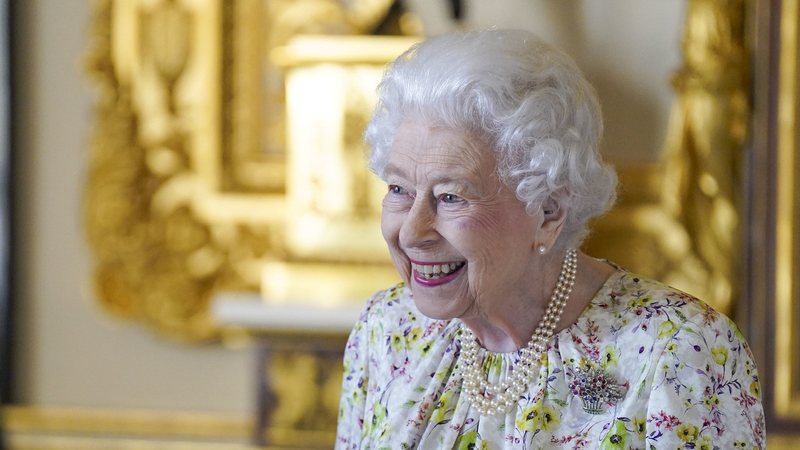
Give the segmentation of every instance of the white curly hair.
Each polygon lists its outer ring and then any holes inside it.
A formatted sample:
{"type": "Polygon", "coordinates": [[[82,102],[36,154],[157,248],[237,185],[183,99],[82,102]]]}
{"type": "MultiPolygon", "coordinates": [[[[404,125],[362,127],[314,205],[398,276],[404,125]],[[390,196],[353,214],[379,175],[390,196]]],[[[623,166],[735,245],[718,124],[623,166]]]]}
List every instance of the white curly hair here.
{"type": "Polygon", "coordinates": [[[545,201],[552,198],[558,206],[567,208],[567,215],[556,248],[578,247],[588,232],[587,222],[610,209],[616,197],[617,176],[614,170],[603,162],[598,150],[603,127],[601,110],[594,90],[573,61],[566,55],[529,32],[520,30],[488,30],[440,35],[415,45],[390,64],[378,88],[379,101],[365,132],[365,140],[371,148],[370,169],[382,177],[396,130],[402,121],[413,118],[434,125],[476,132],[486,137],[495,150],[499,177],[525,205],[530,215],[540,211],[545,201]]]}

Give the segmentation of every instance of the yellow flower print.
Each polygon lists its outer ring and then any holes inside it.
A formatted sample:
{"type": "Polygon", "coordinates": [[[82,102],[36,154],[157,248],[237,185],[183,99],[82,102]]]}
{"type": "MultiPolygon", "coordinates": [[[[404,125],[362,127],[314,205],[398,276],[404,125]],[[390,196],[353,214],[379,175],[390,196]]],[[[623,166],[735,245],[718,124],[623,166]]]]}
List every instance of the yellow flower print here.
{"type": "Polygon", "coordinates": [[[695,443],[699,435],[699,430],[696,426],[689,424],[684,424],[679,425],[676,429],[676,433],[679,438],[680,439],[685,442],[690,442],[695,443]]]}
{"type": "Polygon", "coordinates": [[[604,348],[602,356],[602,365],[604,369],[608,369],[610,367],[614,367],[618,365],[619,359],[619,351],[613,346],[609,345],[604,348]]]}
{"type": "Polygon", "coordinates": [[[644,418],[634,417],[633,416],[632,421],[634,429],[640,438],[644,438],[646,433],[646,421],[644,418]]]}
{"type": "Polygon", "coordinates": [[[444,392],[435,405],[435,409],[431,416],[431,422],[436,424],[440,423],[445,420],[447,413],[448,409],[450,409],[450,403],[452,399],[453,393],[452,389],[444,392]]]}
{"type": "Polygon", "coordinates": [[[758,381],[754,381],[750,384],[749,388],[750,394],[759,399],[760,399],[760,385],[758,381]]]}
{"type": "Polygon", "coordinates": [[[719,406],[720,402],[718,395],[714,394],[709,396],[708,396],[703,399],[703,402],[707,409],[711,410],[714,408],[719,406]]]}
{"type": "Polygon", "coordinates": [[[382,435],[386,430],[386,423],[387,409],[382,403],[376,402],[373,408],[371,421],[369,422],[368,429],[373,430],[381,430],[382,435]]]}
{"type": "Polygon", "coordinates": [[[526,431],[533,432],[541,429],[541,412],[539,403],[534,403],[523,408],[522,414],[516,421],[516,427],[521,431],[526,431]]]}
{"type": "Polygon", "coordinates": [[[672,336],[678,329],[674,322],[668,320],[659,325],[658,330],[658,337],[660,338],[672,336]]]}
{"type": "Polygon", "coordinates": [[[542,353],[539,358],[539,363],[541,367],[547,367],[549,359],[548,358],[548,354],[546,351],[542,353]]]}
{"type": "Polygon", "coordinates": [[[422,356],[426,355],[430,350],[432,348],[432,344],[429,342],[428,342],[421,348],[421,352],[422,356]]]}
{"type": "Polygon", "coordinates": [[[746,442],[742,441],[736,441],[733,443],[733,447],[736,449],[745,449],[747,445],[746,442]]]}
{"type": "Polygon", "coordinates": [[[614,426],[606,435],[602,441],[599,448],[603,450],[627,450],[628,446],[629,434],[622,421],[616,421],[614,426]]]}
{"type": "Polygon", "coordinates": [[[728,349],[723,346],[718,346],[711,348],[711,352],[713,360],[719,365],[724,366],[727,361],[729,352],[728,353],[728,349]]]}
{"type": "Polygon", "coordinates": [[[489,374],[490,377],[499,377],[502,371],[503,365],[503,359],[502,355],[496,354],[491,355],[487,355],[482,364],[481,369],[489,374]]]}
{"type": "Polygon", "coordinates": [[[378,402],[377,401],[373,409],[373,415],[372,422],[374,426],[384,421],[386,417],[387,410],[385,406],[378,402]]]}
{"type": "Polygon", "coordinates": [[[541,423],[542,429],[547,430],[556,427],[560,424],[560,417],[559,412],[555,409],[551,407],[547,406],[543,406],[541,413],[541,423]]]}
{"type": "Polygon", "coordinates": [[[459,450],[472,450],[476,448],[475,446],[478,436],[476,431],[470,431],[458,437],[455,443],[455,447],[459,450]]]}
{"type": "Polygon", "coordinates": [[[745,372],[747,376],[751,376],[753,371],[754,366],[752,362],[750,360],[746,360],[745,363],[745,372]]]}
{"type": "Polygon", "coordinates": [[[698,450],[713,450],[714,447],[709,436],[703,436],[700,442],[696,443],[695,449],[698,450]]]}
{"type": "Polygon", "coordinates": [[[406,348],[411,349],[416,343],[420,338],[422,334],[422,329],[419,327],[415,327],[410,330],[406,337],[406,348]]]}
{"type": "Polygon", "coordinates": [[[390,346],[394,352],[399,352],[405,348],[405,341],[404,337],[401,332],[394,332],[390,337],[390,346]]]}
{"type": "Polygon", "coordinates": [[[677,343],[673,341],[670,341],[666,346],[665,348],[667,352],[671,353],[675,353],[677,351],[678,347],[677,343]]]}

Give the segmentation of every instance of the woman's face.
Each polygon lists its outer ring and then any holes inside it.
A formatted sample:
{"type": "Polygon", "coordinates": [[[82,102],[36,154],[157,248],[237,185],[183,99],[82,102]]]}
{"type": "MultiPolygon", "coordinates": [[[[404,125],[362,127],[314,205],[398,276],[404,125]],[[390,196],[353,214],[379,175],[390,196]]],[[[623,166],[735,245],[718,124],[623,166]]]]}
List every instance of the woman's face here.
{"type": "Polygon", "coordinates": [[[397,269],[412,291],[417,307],[427,316],[439,319],[486,317],[496,314],[511,313],[522,305],[538,282],[538,267],[534,249],[541,218],[526,214],[525,205],[497,178],[494,151],[485,140],[473,134],[459,130],[427,126],[416,122],[404,122],[397,131],[384,173],[388,191],[383,201],[382,231],[397,269]]]}

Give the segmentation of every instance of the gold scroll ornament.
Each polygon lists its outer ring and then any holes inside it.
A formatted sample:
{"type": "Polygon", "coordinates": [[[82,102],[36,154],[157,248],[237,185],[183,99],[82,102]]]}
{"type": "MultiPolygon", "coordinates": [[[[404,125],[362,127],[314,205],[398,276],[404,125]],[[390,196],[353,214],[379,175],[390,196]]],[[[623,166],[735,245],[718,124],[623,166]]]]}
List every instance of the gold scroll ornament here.
{"type": "Polygon", "coordinates": [[[95,264],[94,283],[100,303],[116,316],[142,321],[167,337],[191,341],[213,338],[218,331],[209,316],[209,301],[220,291],[258,291],[265,262],[303,258],[287,242],[286,164],[283,69],[269,58],[273,49],[286,44],[296,33],[364,33],[379,28],[391,31],[399,21],[391,1],[279,0],[102,0],[94,3],[88,69],[97,89],[94,133],[91,144],[84,217],[95,264]]]}

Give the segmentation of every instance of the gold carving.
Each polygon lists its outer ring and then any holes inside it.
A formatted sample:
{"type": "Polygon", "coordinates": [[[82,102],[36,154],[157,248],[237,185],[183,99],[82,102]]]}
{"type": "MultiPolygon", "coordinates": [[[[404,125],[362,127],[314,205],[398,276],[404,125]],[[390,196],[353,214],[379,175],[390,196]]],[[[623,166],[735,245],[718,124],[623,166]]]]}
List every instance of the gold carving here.
{"type": "Polygon", "coordinates": [[[683,42],[685,65],[674,77],[673,84],[678,94],[678,101],[671,120],[667,145],[664,198],[666,209],[691,237],[685,259],[677,262],[671,278],[725,313],[730,313],[736,280],[740,272],[739,257],[739,227],[741,162],[748,125],[749,66],[745,44],[745,5],[743,0],[714,1],[691,0],[689,7],[683,42]]]}
{"type": "Polygon", "coordinates": [[[325,431],[331,432],[331,438],[336,427],[336,423],[342,378],[341,352],[337,349],[324,358],[315,354],[279,353],[271,358],[269,366],[264,368],[265,374],[269,374],[275,398],[275,409],[271,417],[270,426],[279,429],[307,430],[320,432],[325,431]]]}
{"type": "Polygon", "coordinates": [[[596,254],[605,256],[641,273],[659,279],[702,298],[720,311],[730,314],[740,268],[739,227],[741,157],[748,128],[749,69],[745,44],[745,6],[743,0],[689,0],[683,42],[684,63],[672,80],[678,98],[670,119],[664,160],[659,167],[620,167],[621,204],[606,217],[599,219],[593,239],[586,245],[596,254]]]}
{"type": "MultiPolygon", "coordinates": [[[[369,240],[352,254],[303,248],[307,241],[324,242],[326,237],[357,241],[341,234],[350,224],[362,228],[375,225],[375,210],[368,207],[371,182],[357,160],[363,148],[356,144],[370,99],[357,87],[351,102],[343,105],[345,122],[338,157],[355,172],[341,172],[337,182],[354,180],[346,208],[319,221],[328,233],[307,235],[307,222],[298,229],[286,217],[302,220],[312,216],[286,214],[299,203],[287,200],[287,164],[284,130],[285,68],[277,65],[269,56],[299,32],[358,33],[383,27],[394,19],[395,9],[389,0],[334,1],[238,0],[102,0],[95,3],[87,68],[97,87],[96,118],[84,205],[87,234],[95,259],[94,285],[101,303],[117,316],[144,321],[163,334],[181,340],[205,340],[218,335],[207,308],[212,295],[223,290],[258,290],[265,261],[284,262],[303,276],[305,266],[296,262],[330,260],[350,271],[349,262],[379,261],[383,245],[375,251],[377,239],[369,240]]],[[[309,200],[289,195],[306,207],[309,200]]]]}
{"type": "MultiPolygon", "coordinates": [[[[206,338],[212,335],[213,328],[205,311],[208,296],[220,279],[236,277],[224,263],[230,249],[217,238],[219,226],[197,220],[192,203],[204,186],[193,169],[198,146],[192,147],[189,135],[202,126],[193,110],[193,91],[201,90],[208,80],[202,78],[202,52],[194,51],[188,43],[196,35],[205,31],[214,6],[196,4],[190,7],[171,1],[141,3],[108,1],[97,3],[94,22],[95,45],[89,57],[90,70],[99,88],[96,131],[93,140],[85,203],[87,232],[97,260],[95,285],[101,300],[109,310],[122,316],[148,321],[162,331],[175,337],[206,338]],[[159,29],[166,26],[171,30],[165,39],[159,29]]],[[[239,235],[245,234],[242,225],[227,231],[239,235]]],[[[207,133],[194,133],[196,137],[215,138],[207,133]]]]}

